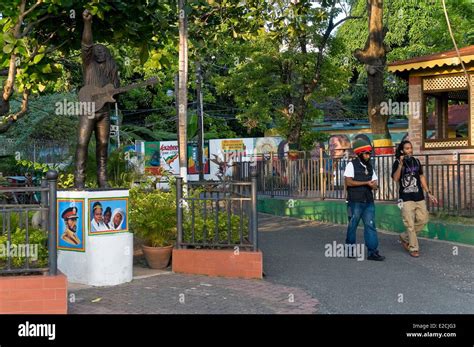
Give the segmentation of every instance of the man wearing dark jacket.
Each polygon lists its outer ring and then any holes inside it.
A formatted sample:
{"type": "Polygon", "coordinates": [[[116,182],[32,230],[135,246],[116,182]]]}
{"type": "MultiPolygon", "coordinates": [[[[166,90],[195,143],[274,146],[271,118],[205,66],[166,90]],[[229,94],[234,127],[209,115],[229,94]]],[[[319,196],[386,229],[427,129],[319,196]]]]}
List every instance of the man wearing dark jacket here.
{"type": "MultiPolygon", "coordinates": [[[[370,162],[372,147],[369,143],[362,139],[356,139],[353,144],[353,149],[357,157],[347,164],[344,174],[348,197],[348,202],[351,214],[351,218],[348,225],[346,241],[346,245],[355,245],[356,241],[356,231],[361,218],[364,224],[364,234],[365,244],[368,250],[368,260],[382,261],[386,258],[379,254],[377,231],[375,225],[375,209],[373,191],[377,189],[377,181],[378,179],[370,162]]],[[[349,257],[354,258],[354,256],[349,257]]]]}

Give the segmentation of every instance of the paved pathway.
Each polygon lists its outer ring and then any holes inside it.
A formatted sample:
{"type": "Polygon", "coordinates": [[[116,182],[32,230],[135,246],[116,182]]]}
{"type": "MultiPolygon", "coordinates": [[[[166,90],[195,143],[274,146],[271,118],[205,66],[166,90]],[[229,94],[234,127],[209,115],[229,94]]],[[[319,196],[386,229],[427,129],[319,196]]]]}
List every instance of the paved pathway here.
{"type": "Polygon", "coordinates": [[[314,299],[306,292],[294,287],[275,284],[259,280],[230,279],[201,276],[175,274],[168,272],[164,272],[155,276],[135,280],[127,284],[105,288],[85,288],[77,290],[71,289],[69,295],[74,294],[75,302],[69,304],[69,313],[85,313],[96,314],[120,313],[145,314],[151,313],[164,314],[269,314],[282,313],[297,314],[304,313],[308,314],[317,312],[318,301],[314,299]],[[297,302],[293,301],[294,296],[298,298],[297,302]]]}
{"type": "MultiPolygon", "coordinates": [[[[366,313],[474,313],[474,247],[425,239],[420,239],[421,257],[417,259],[410,257],[399,244],[397,235],[379,232],[380,252],[388,258],[384,262],[360,261],[343,257],[327,257],[325,245],[344,242],[346,227],[265,215],[260,215],[260,246],[264,253],[265,280],[251,280],[216,278],[201,276],[174,274],[168,271],[153,271],[145,269],[137,261],[134,281],[119,286],[100,288],[72,285],[69,292],[74,301],[69,303],[69,313],[132,313],[199,314],[259,313],[263,314],[286,313],[294,314],[321,313],[329,314],[366,313]]],[[[362,241],[362,230],[358,230],[358,241],[362,241]]]]}
{"type": "MultiPolygon", "coordinates": [[[[260,215],[260,244],[264,254],[264,264],[267,281],[277,284],[291,285],[305,290],[320,301],[320,313],[364,314],[371,313],[389,314],[460,313],[474,313],[474,247],[427,239],[420,239],[420,258],[411,258],[398,242],[398,234],[379,232],[380,253],[386,256],[386,261],[380,262],[342,258],[325,257],[326,245],[334,242],[343,243],[345,239],[346,227],[339,225],[332,225],[266,215],[260,215]]],[[[363,242],[363,229],[358,229],[357,242],[363,242]]]]}

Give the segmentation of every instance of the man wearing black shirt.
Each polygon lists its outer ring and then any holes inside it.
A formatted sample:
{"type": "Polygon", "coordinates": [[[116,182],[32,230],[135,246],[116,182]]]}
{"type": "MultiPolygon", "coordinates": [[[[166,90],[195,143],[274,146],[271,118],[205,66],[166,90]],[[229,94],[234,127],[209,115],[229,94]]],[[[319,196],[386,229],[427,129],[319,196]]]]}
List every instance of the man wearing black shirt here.
{"type": "Polygon", "coordinates": [[[426,205],[424,191],[433,203],[437,203],[436,199],[431,193],[428,187],[426,179],[423,173],[423,168],[419,160],[413,156],[413,149],[412,144],[408,141],[402,141],[398,147],[396,155],[397,158],[392,167],[392,178],[399,183],[399,200],[401,200],[401,212],[406,231],[400,235],[400,240],[404,248],[414,257],[419,257],[419,248],[417,235],[424,227],[428,221],[429,215],[426,205]]]}

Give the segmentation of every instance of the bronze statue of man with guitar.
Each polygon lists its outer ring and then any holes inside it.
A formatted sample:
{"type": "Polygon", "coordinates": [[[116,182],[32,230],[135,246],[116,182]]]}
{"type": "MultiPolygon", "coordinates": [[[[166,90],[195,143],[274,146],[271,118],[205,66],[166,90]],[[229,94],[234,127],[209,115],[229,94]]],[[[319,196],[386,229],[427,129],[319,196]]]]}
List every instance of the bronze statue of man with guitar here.
{"type": "MultiPolygon", "coordinates": [[[[108,150],[108,145],[110,130],[110,104],[106,103],[102,108],[92,107],[93,112],[89,114],[81,114],[80,117],[76,155],[75,187],[81,189],[85,187],[85,173],[87,161],[88,146],[92,133],[95,132],[96,144],[97,176],[97,181],[100,188],[107,188],[107,173],[106,169],[108,150]]],[[[105,46],[98,44],[93,44],[91,23],[92,21],[92,15],[87,9],[83,13],[84,26],[81,46],[83,66],[83,76],[84,88],[102,88],[111,83],[115,88],[119,88],[118,68],[109,51],[105,46]]],[[[79,102],[92,102],[83,95],[87,93],[79,93],[79,102]]]]}
{"type": "Polygon", "coordinates": [[[107,164],[108,144],[110,132],[110,104],[115,102],[114,95],[125,92],[131,89],[142,86],[155,84],[159,81],[155,77],[146,81],[119,88],[118,68],[109,51],[106,47],[100,44],[93,44],[91,23],[93,15],[87,9],[83,13],[84,27],[81,46],[82,52],[84,87],[79,91],[78,96],[80,102],[88,106],[82,109],[87,109],[80,117],[76,155],[75,187],[82,190],[85,185],[85,174],[87,159],[88,146],[92,133],[95,132],[96,144],[97,181],[100,188],[107,188],[107,164]]]}

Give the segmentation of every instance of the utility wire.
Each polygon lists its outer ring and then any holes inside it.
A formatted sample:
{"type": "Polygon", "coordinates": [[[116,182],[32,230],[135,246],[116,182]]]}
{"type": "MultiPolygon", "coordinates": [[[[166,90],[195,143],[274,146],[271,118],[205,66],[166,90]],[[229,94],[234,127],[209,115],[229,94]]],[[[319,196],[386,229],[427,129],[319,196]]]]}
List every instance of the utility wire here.
{"type": "Polygon", "coordinates": [[[453,34],[446,6],[445,1],[446,0],[442,0],[443,9],[447,23],[448,29],[455,48],[458,57],[463,70],[465,74],[467,80],[467,84],[469,92],[469,95],[472,87],[471,82],[469,74],[468,74],[463,61],[462,60],[458,47],[453,34]]]}

